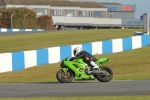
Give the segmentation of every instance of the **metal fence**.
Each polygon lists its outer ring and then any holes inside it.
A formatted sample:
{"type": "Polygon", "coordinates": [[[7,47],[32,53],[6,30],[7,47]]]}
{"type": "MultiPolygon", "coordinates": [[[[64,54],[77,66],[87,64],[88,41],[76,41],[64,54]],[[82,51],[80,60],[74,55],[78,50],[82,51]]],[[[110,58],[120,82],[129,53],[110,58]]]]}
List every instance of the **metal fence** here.
{"type": "MultiPolygon", "coordinates": [[[[38,22],[37,18],[32,18],[26,15],[23,17],[16,17],[12,14],[9,19],[7,19],[7,22],[9,23],[7,23],[9,27],[2,27],[3,28],[28,28],[26,29],[34,28],[38,28],[47,29],[51,26],[52,28],[52,24],[54,24],[56,26],[72,26],[76,27],[81,26],[89,27],[87,26],[96,27],[135,27],[139,28],[143,27],[143,21],[142,21],[139,19],[120,19],[100,18],[84,17],[86,18],[80,17],[74,17],[54,16],[52,17],[53,21],[53,23],[49,20],[45,21],[45,23],[49,22],[50,23],[43,25],[45,24],[39,24],[39,20],[38,22]],[[51,22],[51,25],[50,24],[51,22]]],[[[2,20],[1,19],[0,24],[2,21],[5,22],[6,22],[6,21],[2,20]]],[[[1,27],[1,24],[0,26],[1,27]]]]}
{"type": "Polygon", "coordinates": [[[13,14],[9,17],[5,17],[5,18],[2,16],[0,16],[0,28],[4,28],[19,29],[35,29],[33,28],[40,29],[51,30],[55,30],[55,29],[53,25],[52,18],[48,16],[44,17],[43,15],[42,18],[40,16],[35,18],[34,18],[31,16],[26,15],[21,17],[17,17],[13,15],[15,14],[13,14]]]}
{"type": "Polygon", "coordinates": [[[4,15],[0,14],[0,27],[3,28],[37,28],[38,27],[37,24],[37,19],[27,15],[27,14],[23,16],[19,17],[14,16],[14,14],[13,14],[9,16],[4,15]]]}

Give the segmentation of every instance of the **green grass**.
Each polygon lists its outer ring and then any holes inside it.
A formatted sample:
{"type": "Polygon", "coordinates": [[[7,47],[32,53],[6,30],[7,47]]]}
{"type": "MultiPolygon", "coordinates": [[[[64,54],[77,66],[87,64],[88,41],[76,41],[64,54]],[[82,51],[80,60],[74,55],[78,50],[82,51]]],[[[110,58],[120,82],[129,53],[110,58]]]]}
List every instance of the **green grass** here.
{"type": "MultiPolygon", "coordinates": [[[[145,80],[150,79],[150,72],[149,68],[150,64],[149,60],[150,56],[150,46],[148,46],[140,49],[123,52],[114,54],[100,55],[95,56],[98,58],[107,57],[111,58],[110,59],[110,60],[107,64],[106,62],[106,66],[108,66],[112,69],[114,73],[114,77],[113,80],[145,80]]],[[[60,67],[60,63],[56,63],[58,64],[43,65],[43,66],[29,68],[24,70],[15,72],[11,72],[1,73],[0,76],[0,81],[1,83],[6,82],[57,82],[56,78],[56,74],[60,67]]]]}
{"type": "Polygon", "coordinates": [[[149,68],[150,64],[149,60],[150,56],[150,46],[149,46],[139,49],[129,51],[113,54],[106,55],[102,55],[96,56],[97,58],[106,57],[110,57],[110,60],[106,65],[110,67],[114,72],[114,78],[112,79],[117,80],[139,80],[144,79],[142,80],[150,79],[150,72],[149,68]]]}
{"type": "MultiPolygon", "coordinates": [[[[150,46],[148,46],[143,48],[129,51],[119,53],[103,55],[96,55],[97,58],[108,57],[110,58],[110,61],[105,65],[112,69],[114,73],[114,76],[113,80],[139,80],[144,79],[142,80],[150,79],[150,72],[149,68],[150,64],[149,60],[150,56],[150,46]]],[[[45,65],[36,67],[29,68],[21,71],[13,72],[0,73],[0,81],[1,83],[18,82],[57,82],[56,77],[55,77],[57,72],[60,68],[60,62],[56,64],[45,65]]],[[[83,32],[83,34],[89,34],[90,32],[94,32],[90,34],[96,34],[90,37],[93,41],[102,40],[107,37],[107,39],[117,38],[120,37],[124,37],[128,36],[133,35],[134,30],[89,30],[89,32],[84,30],[85,31],[72,31],[75,33],[70,33],[70,31],[68,31],[68,33],[63,32],[61,33],[56,33],[57,35],[57,37],[59,37],[63,34],[69,34],[67,35],[83,32]],[[100,36],[96,38],[95,35],[98,35],[100,36]],[[115,33],[113,34],[113,36],[111,32],[115,33]]],[[[80,41],[86,41],[86,39],[82,39],[79,37],[78,41],[75,41],[75,40],[68,42],[71,44],[73,44],[80,41]]],[[[38,37],[36,38],[39,38],[39,35],[43,36],[53,34],[53,37],[55,37],[53,32],[48,34],[44,33],[44,34],[37,34],[38,37]]],[[[11,36],[11,38],[16,38],[17,36],[11,36]]],[[[16,49],[12,48],[14,50],[20,49],[17,46],[16,49]]],[[[62,39],[59,41],[66,41],[67,44],[67,40],[62,40],[62,39]]],[[[57,40],[59,45],[60,44],[62,43],[57,40]]],[[[26,35],[22,37],[24,37],[29,36],[27,35],[26,35]]],[[[16,46],[12,43],[14,47],[16,46]]],[[[20,37],[22,36],[20,35],[18,36],[20,37]]],[[[26,41],[24,40],[22,39],[22,41],[26,41]]],[[[29,35],[33,37],[32,35],[29,35]]],[[[37,39],[33,39],[36,40],[38,40],[37,39]]]]}
{"type": "Polygon", "coordinates": [[[116,29],[102,29],[98,30],[88,30],[70,31],[56,32],[32,34],[25,34],[9,36],[1,36],[0,39],[0,53],[9,52],[22,51],[29,50],[33,50],[43,48],[58,46],[66,45],[79,44],[90,42],[105,40],[109,39],[120,38],[124,37],[133,36],[134,31],[143,31],[140,29],[130,29],[126,30],[116,29]]]}
{"type": "Polygon", "coordinates": [[[89,97],[45,97],[31,98],[1,98],[0,100],[149,100],[150,98],[150,96],[102,96],[94,97],[96,96],[91,96],[89,97]]]}

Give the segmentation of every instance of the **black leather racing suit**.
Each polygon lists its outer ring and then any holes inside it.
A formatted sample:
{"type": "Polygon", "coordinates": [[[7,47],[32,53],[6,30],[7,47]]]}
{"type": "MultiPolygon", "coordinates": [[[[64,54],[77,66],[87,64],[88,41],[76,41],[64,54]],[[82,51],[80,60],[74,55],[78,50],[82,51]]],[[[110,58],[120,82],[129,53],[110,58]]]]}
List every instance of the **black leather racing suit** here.
{"type": "MultiPolygon", "coordinates": [[[[86,51],[82,51],[75,56],[76,59],[81,58],[83,58],[84,62],[88,64],[89,65],[91,65],[90,62],[93,61],[95,62],[97,59],[93,56],[87,52],[86,51]],[[87,59],[88,58],[90,59],[87,59]]],[[[93,67],[93,66],[92,65],[92,67],[93,67]]]]}

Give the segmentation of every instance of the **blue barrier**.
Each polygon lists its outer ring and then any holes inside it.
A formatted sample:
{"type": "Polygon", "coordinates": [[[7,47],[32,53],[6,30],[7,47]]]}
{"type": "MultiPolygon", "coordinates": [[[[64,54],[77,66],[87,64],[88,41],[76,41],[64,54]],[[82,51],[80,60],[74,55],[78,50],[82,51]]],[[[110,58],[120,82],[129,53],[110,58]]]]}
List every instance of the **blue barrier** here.
{"type": "Polygon", "coordinates": [[[58,62],[63,60],[65,57],[69,56],[73,56],[73,52],[72,54],[73,49],[77,46],[79,46],[84,50],[88,51],[89,53],[93,55],[100,54],[110,54],[114,53],[121,52],[128,50],[136,49],[144,47],[150,44],[149,40],[149,35],[141,33],[135,32],[134,34],[135,36],[124,38],[109,40],[94,42],[83,44],[66,46],[54,47],[41,49],[35,50],[25,51],[8,53],[4,53],[0,54],[0,73],[5,72],[12,71],[16,71],[31,67],[36,66],[40,66],[44,64],[49,64],[58,63],[58,62]]]}
{"type": "Polygon", "coordinates": [[[41,31],[45,31],[42,29],[12,29],[0,28],[0,32],[25,32],[29,31],[34,32],[41,31]]]}

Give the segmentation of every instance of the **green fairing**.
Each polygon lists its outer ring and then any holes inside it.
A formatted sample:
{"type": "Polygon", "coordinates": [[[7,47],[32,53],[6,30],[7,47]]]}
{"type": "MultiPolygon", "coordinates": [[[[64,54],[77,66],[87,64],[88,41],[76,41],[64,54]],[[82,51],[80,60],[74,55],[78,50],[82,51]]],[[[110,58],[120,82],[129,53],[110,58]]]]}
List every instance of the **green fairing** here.
{"type": "Polygon", "coordinates": [[[109,61],[109,58],[102,58],[98,60],[97,59],[96,64],[98,64],[99,67],[100,65],[100,67],[104,65],[105,63],[109,61]]]}
{"type": "MultiPolygon", "coordinates": [[[[68,58],[68,57],[64,59],[61,64],[61,67],[64,73],[65,72],[69,69],[68,68],[72,70],[73,73],[74,71],[74,78],[75,80],[86,79],[95,79],[93,75],[89,75],[85,74],[84,70],[86,69],[87,65],[83,60],[84,59],[77,59],[74,61],[69,61],[68,58]]],[[[103,58],[96,61],[96,63],[100,66],[101,66],[109,60],[109,58],[103,58]]]]}

